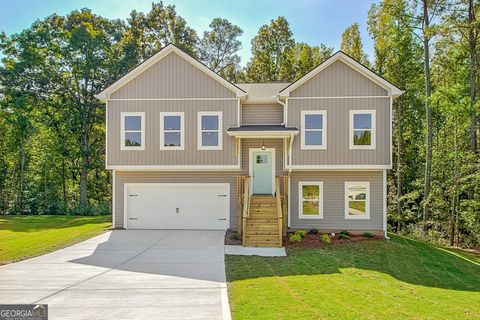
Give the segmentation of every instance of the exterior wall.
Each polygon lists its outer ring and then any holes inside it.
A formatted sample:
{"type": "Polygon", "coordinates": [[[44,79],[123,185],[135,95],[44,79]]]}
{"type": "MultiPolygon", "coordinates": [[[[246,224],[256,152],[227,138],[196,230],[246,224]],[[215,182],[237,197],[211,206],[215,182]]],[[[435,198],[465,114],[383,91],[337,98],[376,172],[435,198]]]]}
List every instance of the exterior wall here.
{"type": "Polygon", "coordinates": [[[263,142],[267,148],[275,148],[275,171],[277,176],[282,176],[287,174],[284,172],[283,157],[283,139],[255,139],[242,139],[242,166],[241,175],[249,176],[249,148],[261,148],[263,142]]]}
{"type": "Polygon", "coordinates": [[[226,135],[226,129],[231,126],[237,126],[238,109],[237,100],[227,100],[161,101],[155,100],[141,101],[126,100],[118,101],[114,100],[108,102],[107,117],[108,121],[107,132],[107,165],[237,165],[238,160],[235,151],[235,139],[226,135]],[[197,115],[198,111],[222,111],[223,127],[223,150],[197,150],[197,115]],[[184,118],[185,126],[184,130],[185,138],[185,150],[160,150],[160,112],[168,112],[170,111],[185,111],[184,118]],[[145,150],[121,150],[121,112],[145,112],[145,150]]]}
{"type": "Polygon", "coordinates": [[[387,90],[386,90],[353,69],[341,61],[336,61],[316,75],[311,79],[290,93],[290,97],[341,96],[388,96],[387,90]]]}
{"type": "Polygon", "coordinates": [[[236,216],[237,212],[236,193],[236,178],[239,174],[235,172],[171,172],[149,171],[116,171],[115,182],[115,213],[115,228],[124,228],[124,183],[230,183],[230,228],[236,228],[237,223],[236,216]]]}
{"type": "Polygon", "coordinates": [[[284,123],[283,116],[283,106],[279,104],[246,104],[242,106],[241,121],[243,125],[257,125],[261,124],[266,125],[270,125],[274,124],[278,125],[284,123]]]}
{"type": "Polygon", "coordinates": [[[155,98],[220,98],[225,97],[236,98],[234,93],[205,73],[194,66],[175,53],[170,53],[165,57],[138,76],[110,95],[110,99],[155,98]]]}
{"type": "Polygon", "coordinates": [[[301,128],[301,110],[327,110],[327,148],[324,150],[301,150],[301,142],[302,136],[301,132],[295,137],[292,149],[292,165],[390,165],[391,161],[390,156],[390,97],[383,98],[348,98],[300,99],[288,99],[288,106],[287,125],[301,128]],[[349,110],[365,110],[363,109],[376,110],[376,149],[352,150],[349,149],[349,123],[350,119],[349,110]]]}
{"type": "Polygon", "coordinates": [[[330,231],[347,230],[378,231],[382,230],[383,226],[383,171],[350,171],[323,171],[297,172],[291,172],[290,189],[291,193],[290,204],[290,214],[291,228],[310,228],[314,227],[320,230],[330,231]],[[370,181],[370,219],[366,220],[351,220],[345,219],[345,200],[344,181],[370,181]],[[299,219],[299,204],[298,185],[299,181],[323,181],[323,219],[299,219]]]}

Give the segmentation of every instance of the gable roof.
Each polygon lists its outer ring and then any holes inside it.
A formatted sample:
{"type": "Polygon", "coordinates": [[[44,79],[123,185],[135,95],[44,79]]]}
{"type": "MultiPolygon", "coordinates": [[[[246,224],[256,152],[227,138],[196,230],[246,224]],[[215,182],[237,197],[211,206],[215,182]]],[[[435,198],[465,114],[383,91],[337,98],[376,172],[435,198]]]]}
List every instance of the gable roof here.
{"type": "Polygon", "coordinates": [[[237,97],[244,97],[248,94],[239,87],[222,77],[202,63],[180,49],[174,45],[170,43],[155,54],[154,55],[138,65],[130,71],[108,87],[94,96],[103,101],[108,100],[111,94],[141,74],[146,70],[165,57],[169,54],[173,52],[203,72],[210,76],[228,89],[235,93],[237,97]]]}
{"type": "Polygon", "coordinates": [[[394,85],[371,70],[342,51],[337,51],[336,53],[313,69],[296,81],[282,89],[279,93],[279,97],[288,97],[291,92],[296,89],[332,64],[337,61],[341,61],[376,84],[388,91],[389,95],[395,97],[399,96],[404,92],[394,85]]]}

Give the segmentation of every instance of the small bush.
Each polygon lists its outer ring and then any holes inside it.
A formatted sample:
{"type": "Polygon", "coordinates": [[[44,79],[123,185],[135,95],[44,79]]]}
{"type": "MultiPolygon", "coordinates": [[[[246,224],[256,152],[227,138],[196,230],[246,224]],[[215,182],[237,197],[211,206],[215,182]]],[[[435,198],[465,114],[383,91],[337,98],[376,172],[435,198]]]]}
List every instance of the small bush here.
{"type": "Polygon", "coordinates": [[[289,240],[292,243],[300,243],[302,241],[302,237],[298,234],[297,233],[290,235],[289,240]]]}
{"type": "Polygon", "coordinates": [[[325,244],[329,244],[331,243],[331,239],[329,235],[327,234],[322,234],[320,238],[320,241],[325,244]]]}
{"type": "Polygon", "coordinates": [[[295,231],[295,234],[300,236],[301,238],[305,238],[305,237],[307,233],[307,231],[305,230],[299,230],[295,231]]]}
{"type": "Polygon", "coordinates": [[[340,234],[341,235],[350,236],[350,233],[348,231],[344,230],[345,231],[340,231],[339,235],[340,234]]]}
{"type": "Polygon", "coordinates": [[[308,233],[313,235],[318,234],[318,230],[319,229],[313,228],[309,230],[308,233]]]}
{"type": "Polygon", "coordinates": [[[231,240],[237,241],[240,240],[240,239],[237,233],[232,233],[229,237],[230,241],[231,240]]]}
{"type": "Polygon", "coordinates": [[[339,234],[338,239],[349,239],[350,237],[349,232],[347,231],[341,231],[339,234]]]}
{"type": "Polygon", "coordinates": [[[364,232],[363,235],[364,237],[369,238],[374,238],[374,234],[373,234],[370,232],[364,232]]]}

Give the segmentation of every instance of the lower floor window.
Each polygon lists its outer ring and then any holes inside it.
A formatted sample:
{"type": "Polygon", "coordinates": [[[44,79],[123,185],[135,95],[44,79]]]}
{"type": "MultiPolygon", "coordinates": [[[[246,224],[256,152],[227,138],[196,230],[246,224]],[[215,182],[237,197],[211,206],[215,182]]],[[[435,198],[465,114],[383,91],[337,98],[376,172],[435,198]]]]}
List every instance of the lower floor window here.
{"type": "Polygon", "coordinates": [[[370,219],[370,186],[369,182],[345,182],[345,219],[370,219]]]}
{"type": "Polygon", "coordinates": [[[299,182],[299,206],[300,218],[306,218],[319,219],[323,218],[323,182],[299,182]]]}

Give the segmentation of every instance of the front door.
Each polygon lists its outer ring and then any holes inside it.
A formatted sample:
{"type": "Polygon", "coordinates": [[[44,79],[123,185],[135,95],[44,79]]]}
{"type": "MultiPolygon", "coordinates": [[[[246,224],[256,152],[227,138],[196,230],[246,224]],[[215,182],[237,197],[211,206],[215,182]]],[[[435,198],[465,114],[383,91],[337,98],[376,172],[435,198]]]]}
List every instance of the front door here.
{"type": "Polygon", "coordinates": [[[253,161],[252,169],[253,181],[253,194],[273,194],[272,187],[272,171],[273,159],[271,151],[255,151],[251,154],[253,155],[251,161],[253,161]]]}

